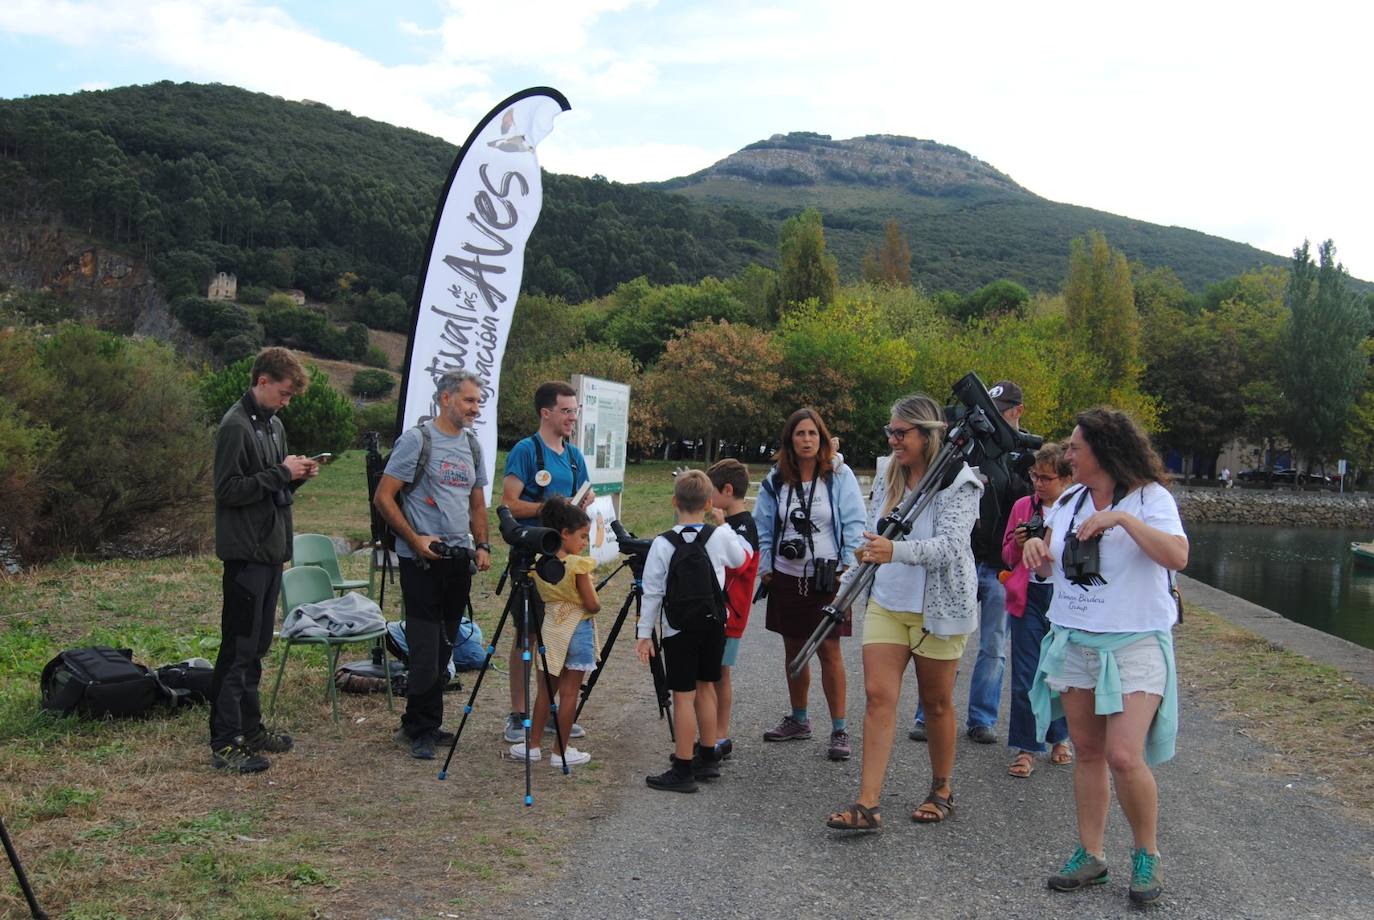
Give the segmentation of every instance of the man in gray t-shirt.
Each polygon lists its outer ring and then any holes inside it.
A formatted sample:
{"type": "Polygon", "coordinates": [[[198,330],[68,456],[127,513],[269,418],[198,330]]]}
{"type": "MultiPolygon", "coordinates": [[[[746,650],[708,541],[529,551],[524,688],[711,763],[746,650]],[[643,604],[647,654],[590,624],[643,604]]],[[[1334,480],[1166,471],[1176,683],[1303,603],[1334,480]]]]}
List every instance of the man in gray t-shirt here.
{"type": "Polygon", "coordinates": [[[466,371],[450,371],[436,383],[439,415],[426,425],[431,447],[424,470],[416,470],[424,439],[419,428],[409,429],[400,436],[374,495],[374,505],[395,533],[402,591],[405,603],[409,663],[407,704],[397,738],[408,744],[413,757],[432,760],[436,743],[452,741],[452,735],[442,731],[443,692],[456,633],[471,591],[471,561],[480,572],[489,569],[491,562],[481,449],[471,429],[481,409],[481,380],[466,371]],[[472,549],[456,558],[438,555],[431,547],[438,544],[472,549]]]}

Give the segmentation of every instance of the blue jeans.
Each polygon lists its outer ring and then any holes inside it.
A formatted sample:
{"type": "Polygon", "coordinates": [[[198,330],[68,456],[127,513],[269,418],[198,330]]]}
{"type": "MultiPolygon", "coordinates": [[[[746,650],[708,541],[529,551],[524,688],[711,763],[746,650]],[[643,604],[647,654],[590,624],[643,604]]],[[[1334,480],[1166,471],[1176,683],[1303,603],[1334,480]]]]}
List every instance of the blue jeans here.
{"type": "MultiPolygon", "coordinates": [[[[978,591],[977,596],[980,607],[980,644],[970,685],[967,725],[970,729],[980,725],[990,727],[996,725],[1007,655],[1008,633],[1008,616],[1006,612],[1005,590],[999,578],[999,568],[977,562],[978,591]]],[[[922,708],[918,705],[914,722],[924,723],[922,708]]]]}
{"type": "MultiPolygon", "coordinates": [[[[1036,724],[1029,700],[1029,692],[1039,661],[1041,641],[1050,629],[1047,613],[1053,590],[1052,585],[1032,583],[1028,587],[1025,611],[1022,617],[1010,617],[1010,629],[1012,666],[1008,744],[1013,749],[1032,752],[1043,752],[1047,747],[1036,738],[1036,724]]],[[[1064,741],[1068,735],[1066,720],[1062,717],[1050,723],[1045,740],[1051,745],[1064,741]]]]}

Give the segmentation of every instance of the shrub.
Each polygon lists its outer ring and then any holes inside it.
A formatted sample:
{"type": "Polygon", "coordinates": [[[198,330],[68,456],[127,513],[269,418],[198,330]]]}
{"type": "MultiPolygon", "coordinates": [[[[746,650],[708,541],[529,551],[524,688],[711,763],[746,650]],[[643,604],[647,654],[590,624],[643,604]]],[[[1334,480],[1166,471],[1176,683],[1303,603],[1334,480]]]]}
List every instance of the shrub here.
{"type": "MultiPolygon", "coordinates": [[[[316,365],[306,363],[311,385],[302,393],[297,394],[280,414],[287,433],[288,448],[291,453],[310,454],[325,451],[340,453],[352,444],[356,431],[352,406],[348,399],[329,385],[327,376],[316,365]]],[[[248,388],[253,355],[222,369],[203,375],[198,383],[203,416],[214,425],[248,388]]]]}
{"type": "Polygon", "coordinates": [[[261,305],[265,303],[270,294],[268,289],[257,286],[249,285],[239,288],[237,298],[238,302],[255,305],[261,305]]]}
{"type": "Polygon", "coordinates": [[[244,307],[225,301],[213,301],[199,296],[183,296],[172,302],[171,310],[175,318],[194,335],[204,338],[213,353],[230,362],[256,350],[262,344],[262,331],[257,322],[244,307]],[[229,347],[231,340],[235,345],[229,347]]]}
{"type": "Polygon", "coordinates": [[[386,370],[391,368],[390,360],[385,351],[376,345],[370,343],[362,359],[362,363],[372,367],[386,370]]]}
{"type": "Polygon", "coordinates": [[[162,552],[195,550],[206,539],[212,449],[189,373],[168,347],[156,342],[123,338],[82,325],[65,325],[43,341],[22,333],[8,335],[0,352],[0,452],[5,458],[0,474],[17,491],[5,493],[5,504],[28,508],[7,508],[3,520],[16,533],[25,561],[38,561],[62,553],[143,553],[153,543],[162,552]],[[31,526],[15,531],[16,515],[31,514],[31,526]]]}
{"type": "Polygon", "coordinates": [[[351,389],[354,394],[367,399],[376,399],[387,395],[395,388],[395,380],[389,372],[381,370],[363,370],[356,373],[352,382],[351,389]]]}

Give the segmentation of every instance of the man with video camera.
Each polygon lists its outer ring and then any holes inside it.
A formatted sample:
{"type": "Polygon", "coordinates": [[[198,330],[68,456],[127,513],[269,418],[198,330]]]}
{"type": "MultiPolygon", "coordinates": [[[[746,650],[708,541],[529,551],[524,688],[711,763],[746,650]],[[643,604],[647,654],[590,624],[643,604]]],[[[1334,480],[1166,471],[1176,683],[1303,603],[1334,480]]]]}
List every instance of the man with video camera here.
{"type": "Polygon", "coordinates": [[[480,412],[482,389],[481,379],[466,371],[453,370],[440,377],[436,385],[437,417],[405,431],[396,443],[374,496],[374,505],[397,536],[396,548],[406,615],[406,636],[409,648],[407,704],[397,736],[417,759],[433,759],[435,745],[450,742],[454,736],[442,730],[443,692],[458,626],[469,599],[473,569],[484,572],[492,565],[484,487],[487,481],[479,442],[472,427],[480,412]],[[423,469],[419,465],[427,439],[430,448],[423,469]]]}
{"type": "MultiPolygon", "coordinates": [[[[979,612],[979,649],[971,679],[967,720],[967,736],[976,743],[991,744],[997,740],[994,728],[997,723],[1003,679],[1005,674],[1009,634],[1005,590],[999,576],[1006,567],[1002,557],[1001,544],[1013,503],[1030,492],[1027,474],[1033,458],[1033,451],[1007,453],[993,461],[975,457],[978,472],[985,482],[978,519],[971,534],[977,573],[979,612]]],[[[1013,429],[1019,430],[1019,422],[1024,410],[1022,389],[1016,383],[1003,379],[987,390],[994,406],[1013,429]]],[[[927,738],[922,709],[918,706],[910,739],[923,741],[927,738]]]]}
{"type": "Polygon", "coordinates": [[[258,690],[262,659],[270,646],[283,565],[292,555],[292,507],[294,490],[318,473],[319,463],[304,456],[287,454],[285,429],[277,413],[308,385],[308,378],[296,358],[286,348],[274,347],[260,351],[250,371],[250,388],[224,415],[215,434],[214,450],[215,539],[217,556],[224,562],[223,582],[222,637],[212,677],[210,723],[213,767],[227,772],[258,773],[271,766],[264,753],[285,753],[293,747],[291,736],[269,730],[262,724],[258,690]]]}

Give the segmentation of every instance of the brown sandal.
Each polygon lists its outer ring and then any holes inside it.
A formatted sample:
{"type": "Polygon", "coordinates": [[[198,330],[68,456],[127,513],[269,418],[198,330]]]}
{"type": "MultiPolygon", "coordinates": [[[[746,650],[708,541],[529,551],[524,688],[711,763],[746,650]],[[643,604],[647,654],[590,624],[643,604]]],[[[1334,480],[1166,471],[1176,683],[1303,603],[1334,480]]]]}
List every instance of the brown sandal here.
{"type": "Polygon", "coordinates": [[[933,790],[926,798],[913,812],[911,816],[912,820],[917,823],[939,823],[952,815],[955,809],[953,792],[946,796],[940,796],[933,790]]]}
{"type": "Polygon", "coordinates": [[[1050,763],[1054,765],[1069,765],[1073,763],[1074,759],[1074,755],[1073,750],[1069,742],[1064,741],[1053,744],[1050,756],[1050,763]]]}
{"type": "Polygon", "coordinates": [[[1020,751],[1015,757],[1008,768],[1008,774],[1013,777],[1020,778],[1029,778],[1034,771],[1034,757],[1030,752],[1024,751],[1020,751]]]}
{"type": "Polygon", "coordinates": [[[834,829],[856,831],[877,831],[881,829],[882,822],[878,807],[868,808],[856,802],[843,811],[833,813],[827,821],[827,827],[834,829]]]}

